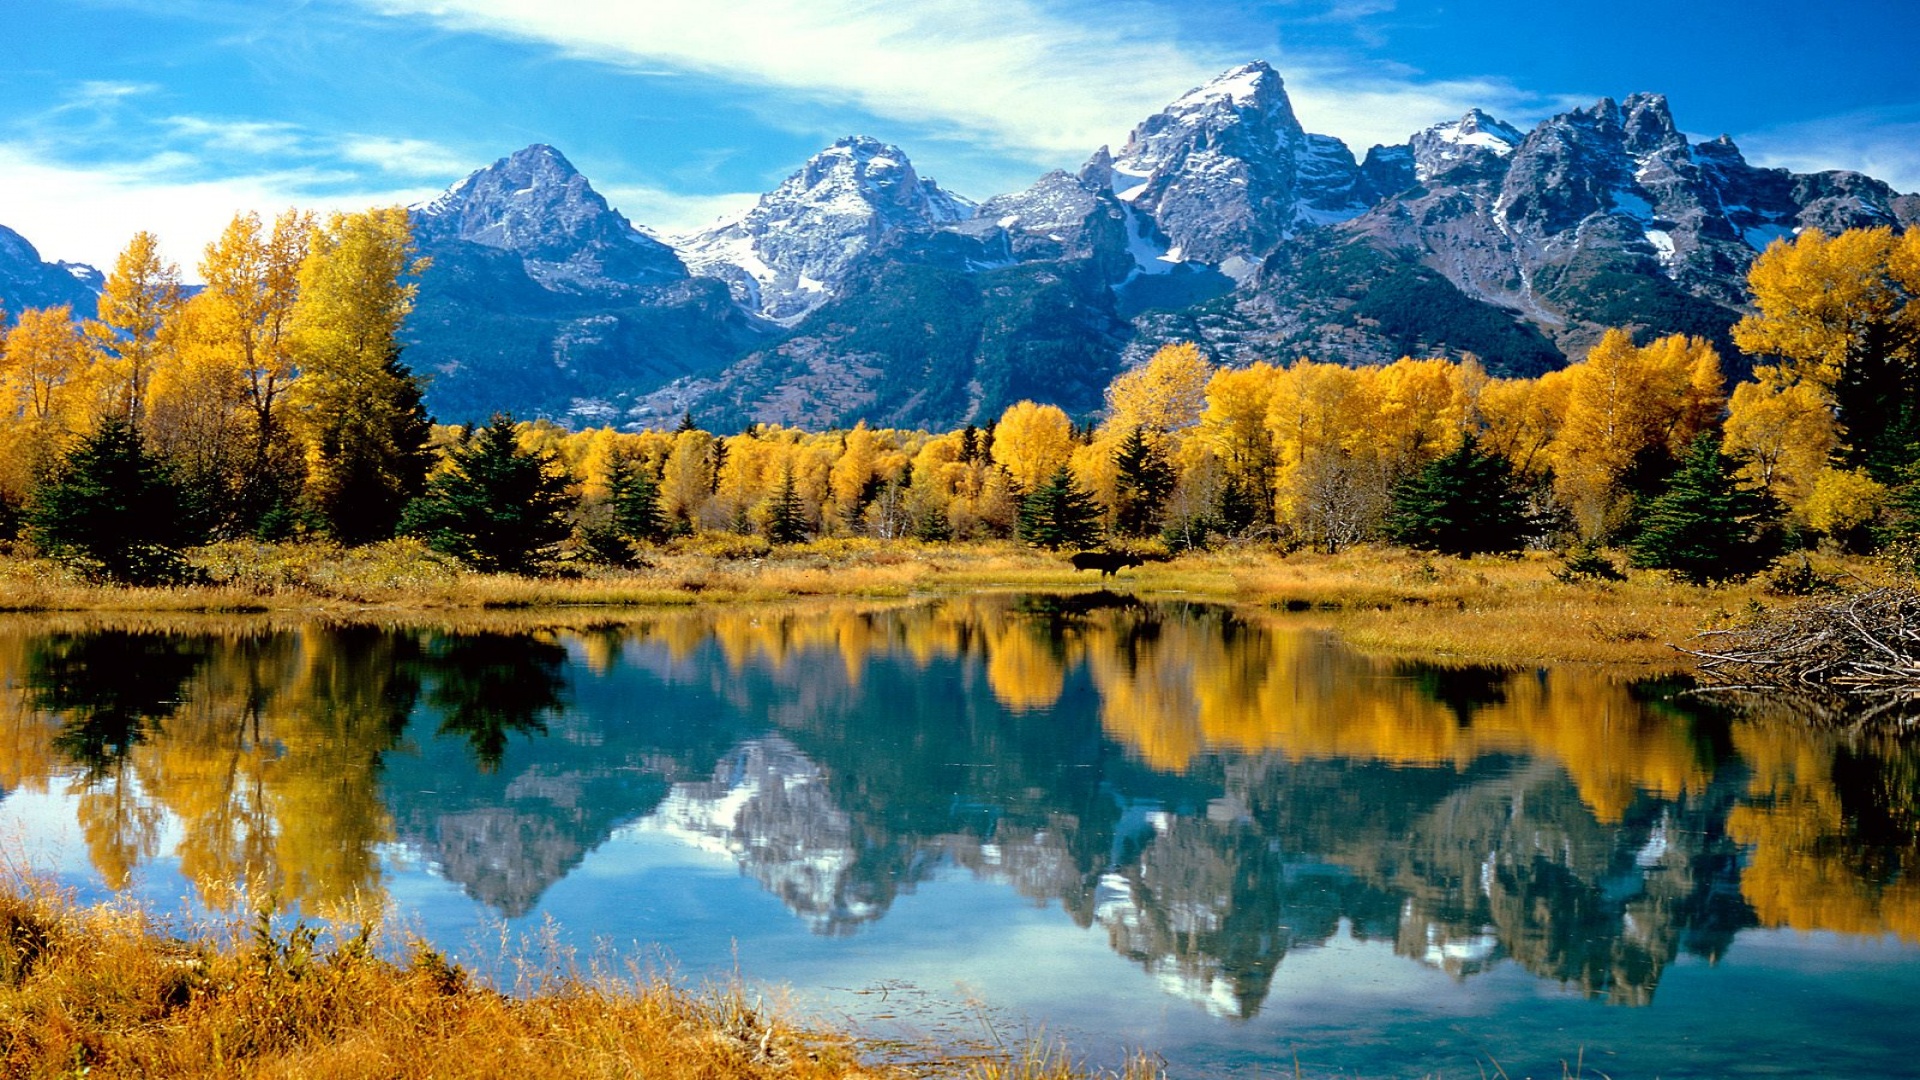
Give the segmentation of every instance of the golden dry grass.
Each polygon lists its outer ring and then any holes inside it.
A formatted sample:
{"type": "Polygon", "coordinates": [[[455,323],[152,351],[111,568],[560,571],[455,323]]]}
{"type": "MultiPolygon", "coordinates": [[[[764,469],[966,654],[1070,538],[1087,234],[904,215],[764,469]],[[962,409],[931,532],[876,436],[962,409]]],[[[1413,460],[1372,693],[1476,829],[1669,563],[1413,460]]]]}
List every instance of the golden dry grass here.
{"type": "MultiPolygon", "coordinates": [[[[209,584],[169,589],[128,589],[85,583],[50,562],[0,559],[0,612],[270,612],[357,620],[469,619],[481,612],[596,610],[718,603],[761,603],[820,597],[898,599],[989,591],[1117,589],[1143,596],[1175,596],[1256,605],[1336,629],[1358,647],[1435,656],[1510,662],[1589,661],[1685,669],[1689,658],[1671,648],[1704,628],[1724,625],[1784,599],[1767,593],[1764,580],[1713,588],[1681,584],[1658,572],[1635,571],[1618,583],[1558,581],[1559,558],[1546,553],[1461,560],[1380,546],[1360,546],[1331,555],[1252,546],[1220,549],[1126,569],[1113,579],[1073,569],[1063,556],[1006,542],[955,545],[842,538],[773,549],[757,538],[699,537],[647,552],[647,565],[632,569],[587,568],[573,575],[534,578],[471,573],[411,540],[347,550],[324,544],[227,543],[197,550],[191,557],[209,584]]],[[[1872,582],[1886,574],[1864,560],[1815,560],[1821,572],[1872,582]]]]}
{"type": "MultiPolygon", "coordinates": [[[[697,1080],[847,1080],[911,1075],[901,1067],[865,1061],[855,1037],[796,1024],[736,985],[695,993],[662,978],[596,964],[580,969],[571,955],[548,941],[505,959],[515,975],[507,993],[484,985],[417,940],[388,950],[375,930],[325,931],[265,922],[178,939],[137,909],[120,905],[78,907],[66,896],[16,877],[0,882],[0,1075],[12,1078],[308,1078],[525,1078],[655,1077],[697,1080]]],[[[1067,1080],[1095,1075],[1072,1065],[1055,1049],[949,1058],[921,1053],[910,1074],[1067,1080]]],[[[1125,1068],[1127,1080],[1147,1080],[1159,1071],[1144,1057],[1125,1068]]]]}

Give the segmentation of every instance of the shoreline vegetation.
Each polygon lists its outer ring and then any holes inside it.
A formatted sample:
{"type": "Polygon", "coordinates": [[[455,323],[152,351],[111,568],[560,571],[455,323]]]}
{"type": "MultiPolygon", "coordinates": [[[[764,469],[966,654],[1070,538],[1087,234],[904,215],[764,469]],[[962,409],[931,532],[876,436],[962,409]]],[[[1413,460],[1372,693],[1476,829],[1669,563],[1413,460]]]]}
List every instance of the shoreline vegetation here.
{"type": "Polygon", "coordinates": [[[1700,633],[1737,627],[1844,583],[1872,587],[1896,572],[1869,559],[1815,556],[1742,583],[1697,586],[1656,571],[1626,571],[1619,581],[1574,571],[1605,554],[1452,557],[1379,545],[1359,545],[1331,554],[1249,545],[1158,558],[1109,576],[1075,569],[1065,556],[1010,542],[931,543],[853,538],[774,546],[757,537],[707,536],[650,549],[641,566],[540,577],[476,572],[412,539],[350,548],[324,543],[224,543],[190,550],[186,558],[202,584],[134,588],[95,581],[50,559],[0,558],[0,614],[120,616],[256,615],[390,623],[454,623],[510,617],[539,622],[600,621],[688,605],[852,601],[918,601],[974,592],[1113,591],[1142,598],[1181,599],[1233,604],[1334,631],[1355,648],[1460,662],[1616,664],[1663,672],[1691,672],[1699,659],[1682,649],[1700,633]]]}
{"type": "Polygon", "coordinates": [[[123,901],[87,906],[44,883],[0,873],[0,1073],[9,1077],[274,1078],[573,1078],[646,1076],[754,1080],[889,1080],[935,1075],[987,1080],[1154,1080],[1162,1075],[1155,1059],[1137,1055],[1117,1073],[1078,1066],[1056,1048],[873,1042],[799,1018],[738,984],[691,989],[664,975],[602,959],[584,960],[549,937],[502,943],[495,987],[415,938],[390,939],[375,922],[334,921],[321,928],[267,918],[178,929],[123,901]]]}

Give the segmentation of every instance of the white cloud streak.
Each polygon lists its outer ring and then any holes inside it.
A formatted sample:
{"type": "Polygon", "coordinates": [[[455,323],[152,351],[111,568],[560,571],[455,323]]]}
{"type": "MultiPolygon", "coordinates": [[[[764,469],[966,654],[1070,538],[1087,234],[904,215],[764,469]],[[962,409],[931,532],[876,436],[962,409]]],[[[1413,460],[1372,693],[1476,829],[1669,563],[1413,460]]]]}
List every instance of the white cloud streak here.
{"type": "Polygon", "coordinates": [[[211,179],[182,179],[177,155],[162,155],[136,162],[81,166],[50,159],[29,146],[0,143],[0,176],[6,176],[6,217],[47,259],[86,262],[106,269],[136,231],[155,232],[167,258],[178,263],[187,277],[194,280],[205,245],[215,238],[237,212],[253,210],[268,218],[291,205],[320,210],[357,210],[378,205],[410,204],[432,196],[436,188],[412,186],[339,190],[351,177],[319,169],[268,171],[211,179]]]}
{"type": "Polygon", "coordinates": [[[1797,173],[1849,168],[1883,180],[1902,193],[1920,192],[1920,120],[1874,113],[1856,113],[1775,127],[1735,138],[1751,162],[1768,167],[1785,167],[1797,173]]]}
{"type": "Polygon", "coordinates": [[[705,195],[686,194],[646,185],[595,184],[611,205],[647,232],[662,236],[702,229],[721,218],[733,215],[751,208],[760,196],[760,192],[742,192],[705,195]]]}
{"type": "MultiPolygon", "coordinates": [[[[851,0],[650,0],[635,4],[585,0],[358,0],[364,7],[391,17],[423,18],[446,28],[526,41],[635,72],[677,71],[829,104],[850,104],[879,117],[926,126],[933,138],[953,138],[1042,167],[1076,165],[1101,144],[1118,144],[1140,120],[1226,68],[1255,58],[1240,45],[1194,42],[1166,10],[1122,2],[1068,11],[1042,0],[919,0],[914,4],[851,0]]],[[[1416,75],[1329,55],[1268,55],[1285,78],[1305,126],[1344,138],[1361,153],[1374,142],[1401,142],[1412,132],[1478,107],[1526,118],[1543,113],[1540,101],[1497,79],[1422,82],[1416,75]]],[[[1356,19],[1390,9],[1387,0],[1345,0],[1302,19],[1356,19]]]]}

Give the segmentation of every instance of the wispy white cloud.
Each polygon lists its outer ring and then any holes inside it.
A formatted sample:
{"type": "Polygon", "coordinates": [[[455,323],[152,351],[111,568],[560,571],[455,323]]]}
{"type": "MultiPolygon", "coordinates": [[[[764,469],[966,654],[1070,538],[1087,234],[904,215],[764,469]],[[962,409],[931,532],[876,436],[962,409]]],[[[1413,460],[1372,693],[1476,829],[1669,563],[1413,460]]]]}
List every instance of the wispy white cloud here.
{"type": "Polygon", "coordinates": [[[713,194],[686,194],[654,186],[613,184],[602,186],[595,184],[612,206],[645,231],[662,236],[693,231],[750,208],[759,198],[759,192],[744,192],[713,194]]]}
{"type": "Polygon", "coordinates": [[[1124,135],[1131,124],[1242,56],[1177,44],[1178,28],[1164,12],[1136,4],[1109,4],[1102,18],[1069,17],[1033,0],[981,4],[974,0],[939,0],[886,4],[863,0],[661,0],[619,5],[561,0],[361,0],[386,15],[423,17],[453,28],[544,43],[569,53],[636,70],[671,70],[858,107],[875,115],[919,124],[1037,160],[1076,156],[1124,135]]]}
{"type": "Polygon", "coordinates": [[[142,96],[156,92],[159,88],[156,84],[139,82],[100,80],[87,80],[76,84],[67,96],[65,103],[66,107],[97,107],[114,104],[129,98],[142,96]]]}
{"type": "Polygon", "coordinates": [[[301,149],[305,138],[298,127],[289,123],[219,119],[195,116],[171,116],[162,121],[178,139],[195,143],[209,150],[230,151],[253,155],[284,153],[301,149]]]}
{"type": "Polygon", "coordinates": [[[1884,180],[1900,192],[1920,192],[1920,117],[1907,110],[1901,113],[1859,112],[1770,128],[1736,137],[1749,160],[1767,167],[1784,167],[1799,173],[1847,168],[1884,180]]]}
{"type": "MultiPolygon", "coordinates": [[[[1229,66],[1252,59],[1243,42],[1225,43],[1188,32],[1169,8],[1123,3],[1069,7],[1049,0],[931,0],[891,4],[862,0],[660,0],[618,5],[582,0],[357,0],[380,15],[426,19],[444,27],[536,43],[636,72],[669,70],[865,110],[873,115],[927,127],[930,138],[957,141],[1047,167],[1076,163],[1099,145],[1119,142],[1137,122],[1229,66]]],[[[1298,113],[1310,129],[1338,135],[1362,150],[1373,142],[1397,142],[1419,129],[1477,107],[1529,116],[1543,112],[1540,102],[1499,79],[1431,81],[1411,72],[1330,53],[1268,54],[1287,79],[1298,113]]],[[[1393,0],[1316,0],[1300,9],[1301,20],[1359,22],[1392,10],[1393,0]]]]}
{"type": "Polygon", "coordinates": [[[46,257],[108,266],[137,230],[155,232],[166,256],[193,278],[205,245],[219,234],[235,213],[252,209],[267,217],[290,206],[327,210],[355,210],[378,205],[410,204],[433,196],[435,188],[415,186],[357,186],[354,175],[320,168],[300,168],[203,179],[185,178],[180,154],[161,154],[132,162],[80,165],[49,158],[33,147],[0,142],[0,176],[6,177],[7,217],[46,257]]]}
{"type": "Polygon", "coordinates": [[[386,173],[401,176],[439,179],[443,184],[470,172],[477,166],[473,160],[441,144],[422,139],[366,136],[348,136],[334,142],[339,156],[346,161],[373,166],[386,173]]]}

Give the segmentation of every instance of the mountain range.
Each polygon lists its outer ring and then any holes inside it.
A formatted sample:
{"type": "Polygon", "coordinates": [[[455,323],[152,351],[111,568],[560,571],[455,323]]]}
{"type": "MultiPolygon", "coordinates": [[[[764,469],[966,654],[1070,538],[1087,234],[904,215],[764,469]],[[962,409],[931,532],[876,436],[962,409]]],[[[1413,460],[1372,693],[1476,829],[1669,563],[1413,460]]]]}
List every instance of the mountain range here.
{"type": "MultiPolygon", "coordinates": [[[[820,428],[856,423],[943,428],[990,420],[1021,397],[1053,402],[1080,416],[1096,412],[1109,379],[1168,341],[1194,340],[1222,364],[1304,357],[1360,365],[1408,356],[1474,356],[1494,375],[1532,375],[1564,365],[1615,325],[1649,336],[1683,331],[1716,340],[1737,369],[1727,330],[1742,312],[1746,268],[1767,244],[1805,228],[1908,227],[1920,218],[1920,198],[1853,171],[1795,173],[1750,165],[1729,137],[1691,143],[1659,94],[1638,94],[1562,113],[1526,132],[1478,110],[1357,156],[1342,140],[1304,129],[1275,70],[1257,61],[1230,70],[1142,121],[1120,149],[1098,148],[1078,172],[1051,171],[1025,190],[973,203],[919,174],[903,150],[868,137],[843,138],[813,157],[745,212],[685,235],[661,235],[629,222],[552,146],[532,145],[472,174],[414,212],[419,251],[433,259],[407,330],[409,362],[430,379],[428,403],[441,420],[479,419],[498,409],[580,425],[666,426],[688,413],[715,431],[764,421],[820,428]]],[[[100,276],[89,268],[45,263],[19,235],[0,227],[0,300],[9,308],[85,300],[100,276]]]]}

